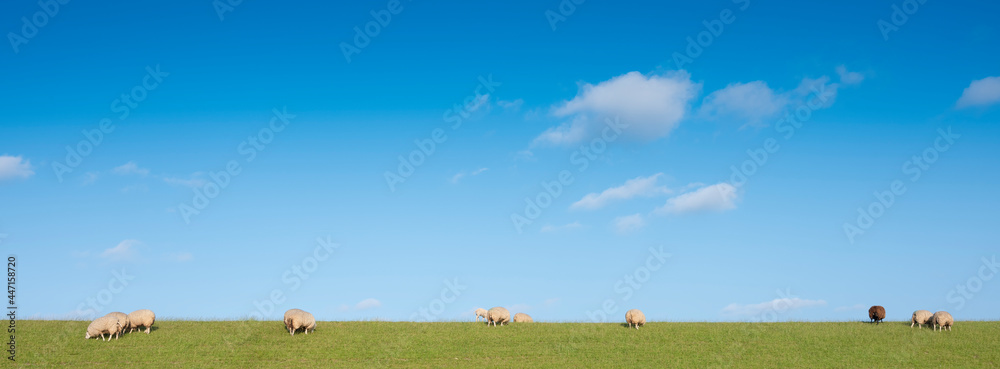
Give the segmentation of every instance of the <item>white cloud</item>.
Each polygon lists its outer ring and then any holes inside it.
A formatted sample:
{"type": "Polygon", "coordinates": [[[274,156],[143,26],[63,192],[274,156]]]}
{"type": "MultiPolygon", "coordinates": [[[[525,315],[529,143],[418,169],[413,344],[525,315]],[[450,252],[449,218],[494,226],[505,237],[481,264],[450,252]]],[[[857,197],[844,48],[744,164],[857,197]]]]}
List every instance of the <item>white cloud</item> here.
{"type": "Polygon", "coordinates": [[[476,176],[488,170],[489,168],[484,167],[473,171],[470,173],[466,174],[466,172],[460,172],[456,174],[450,179],[451,183],[456,183],[462,178],[468,175],[469,176],[476,176]]]}
{"type": "Polygon", "coordinates": [[[616,231],[620,233],[626,233],[634,231],[640,229],[646,225],[646,222],[641,214],[638,213],[633,215],[617,217],[613,222],[616,231]]]}
{"type": "Polygon", "coordinates": [[[579,200],[570,205],[570,209],[574,210],[581,209],[597,209],[602,207],[615,200],[627,200],[637,196],[654,196],[660,194],[671,193],[665,186],[657,186],[658,179],[664,173],[658,173],[651,176],[645,177],[640,176],[626,181],[623,185],[606,189],[600,193],[589,193],[579,200]]]}
{"type": "Polygon", "coordinates": [[[811,300],[796,298],[779,298],[771,301],[755,304],[742,304],[732,303],[721,310],[723,314],[734,316],[744,316],[748,317],[759,316],[767,312],[772,311],[778,313],[783,313],[792,310],[811,307],[825,306],[827,301],[821,300],[811,300]]]}
{"type": "Polygon", "coordinates": [[[988,106],[1000,102],[1000,76],[989,77],[974,81],[965,89],[956,104],[956,108],[966,108],[976,106],[988,106]]]}
{"type": "Polygon", "coordinates": [[[623,124],[629,125],[623,131],[623,135],[644,140],[652,140],[666,136],[675,128],[687,112],[689,104],[694,98],[700,88],[699,84],[692,82],[689,75],[683,71],[662,75],[654,75],[646,76],[638,72],[631,72],[594,85],[588,83],[581,86],[579,93],[573,99],[553,108],[553,114],[557,117],[566,117],[570,120],[557,127],[552,127],[534,139],[533,144],[551,144],[560,145],[577,143],[591,136],[599,134],[607,119],[618,120],[623,124]]]}
{"type": "Polygon", "coordinates": [[[149,174],[149,169],[139,168],[135,162],[130,161],[120,166],[113,168],[113,173],[121,175],[136,174],[144,176],[149,174]]]}
{"type": "Polygon", "coordinates": [[[663,214],[679,214],[706,211],[722,211],[734,209],[736,207],[735,202],[739,196],[736,188],[728,183],[719,183],[714,185],[703,187],[693,191],[682,194],[667,200],[666,204],[656,209],[656,212],[663,214]]]}
{"type": "Polygon", "coordinates": [[[512,101],[498,100],[497,105],[504,109],[516,112],[520,110],[524,103],[523,99],[517,99],[512,101]]]}
{"type": "Polygon", "coordinates": [[[382,303],[378,300],[373,298],[369,298],[358,302],[355,306],[355,310],[364,310],[376,308],[381,307],[382,303]]]}
{"type": "Polygon", "coordinates": [[[571,223],[559,226],[546,225],[540,228],[540,232],[551,232],[563,230],[569,230],[581,228],[583,226],[578,222],[571,223]]]}
{"type": "Polygon", "coordinates": [[[122,241],[116,246],[103,251],[100,256],[107,259],[114,260],[129,260],[134,259],[137,255],[137,250],[134,248],[142,242],[132,239],[127,239],[122,241]]]}
{"type": "MultiPolygon", "coordinates": [[[[703,99],[702,106],[698,109],[700,114],[709,118],[718,119],[724,118],[740,120],[744,122],[743,127],[748,126],[764,127],[769,124],[768,118],[775,118],[790,109],[795,109],[801,106],[806,106],[813,110],[830,107],[835,102],[839,87],[839,83],[831,83],[829,77],[823,76],[818,78],[803,78],[795,89],[791,91],[781,93],[773,91],[764,81],[756,81],[743,84],[739,83],[731,84],[724,88],[713,92],[703,99]]],[[[864,79],[860,74],[845,71],[846,75],[841,77],[849,79],[854,85],[864,79]]]]}
{"type": "Polygon", "coordinates": [[[17,178],[25,179],[35,174],[29,160],[24,160],[22,156],[0,155],[0,181],[17,178]]]}
{"type": "Polygon", "coordinates": [[[809,78],[803,78],[798,87],[790,93],[790,99],[795,104],[791,108],[804,105],[808,107],[810,103],[819,103],[816,108],[810,108],[815,110],[832,106],[836,99],[840,85],[836,83],[830,83],[830,79],[827,75],[815,79],[809,78]]]}
{"type": "Polygon", "coordinates": [[[851,72],[847,70],[845,65],[841,65],[836,67],[836,71],[838,74],[840,82],[846,85],[858,84],[864,80],[864,75],[860,73],[856,72],[851,72]]]}
{"type": "Polygon", "coordinates": [[[838,307],[834,309],[835,312],[852,311],[863,311],[868,309],[869,307],[862,304],[855,304],[857,305],[849,306],[844,306],[838,307]]]}
{"type": "Polygon", "coordinates": [[[713,92],[704,99],[700,109],[700,113],[707,116],[722,118],[738,118],[744,120],[750,125],[759,125],[762,120],[775,116],[789,104],[789,96],[775,93],[764,81],[754,81],[747,83],[737,83],[731,84],[724,88],[713,92]]]}

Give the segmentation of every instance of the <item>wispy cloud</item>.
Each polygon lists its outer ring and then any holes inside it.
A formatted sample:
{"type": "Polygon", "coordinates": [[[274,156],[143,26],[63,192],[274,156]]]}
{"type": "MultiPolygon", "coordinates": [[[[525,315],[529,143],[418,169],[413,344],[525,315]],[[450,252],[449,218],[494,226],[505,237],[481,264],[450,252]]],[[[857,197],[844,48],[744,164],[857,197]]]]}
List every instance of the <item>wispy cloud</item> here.
{"type": "Polygon", "coordinates": [[[541,227],[540,232],[552,232],[566,230],[570,230],[582,228],[582,225],[578,222],[573,222],[567,224],[558,226],[548,225],[541,227]]]}
{"type": "Polygon", "coordinates": [[[35,174],[29,160],[25,160],[22,156],[0,155],[0,181],[19,178],[21,179],[25,179],[35,174]]]}
{"type": "Polygon", "coordinates": [[[586,195],[581,199],[570,205],[570,210],[589,209],[597,209],[602,207],[613,201],[630,199],[639,196],[653,196],[661,194],[667,194],[671,192],[664,186],[657,186],[657,182],[659,177],[663,176],[663,173],[658,173],[651,176],[645,177],[640,176],[626,181],[623,185],[606,189],[600,193],[591,193],[586,195]]]}
{"type": "Polygon", "coordinates": [[[113,167],[112,172],[119,175],[137,174],[138,175],[145,176],[149,174],[149,170],[144,168],[140,168],[134,161],[130,161],[122,165],[114,168],[113,167]]]}
{"type": "Polygon", "coordinates": [[[354,306],[355,310],[365,310],[377,308],[383,306],[379,300],[372,298],[368,298],[359,302],[354,306]]]}
{"type": "Polygon", "coordinates": [[[810,307],[826,306],[826,301],[822,300],[811,300],[796,298],[779,298],[771,301],[755,304],[744,304],[732,303],[721,310],[724,315],[748,317],[757,316],[769,311],[783,312],[810,307]]]}
{"type": "Polygon", "coordinates": [[[456,183],[464,177],[469,176],[476,176],[488,170],[489,168],[484,167],[473,171],[469,173],[465,172],[465,171],[455,174],[450,180],[451,183],[456,183]]]}
{"type": "Polygon", "coordinates": [[[773,119],[789,109],[814,101],[822,102],[816,108],[826,108],[832,105],[836,99],[840,85],[852,85],[861,83],[864,79],[863,74],[848,71],[843,65],[836,69],[841,83],[833,83],[828,75],[817,78],[803,78],[795,89],[785,92],[778,92],[769,87],[764,81],[756,81],[745,83],[733,83],[711,93],[703,99],[699,111],[699,115],[711,119],[742,122],[741,128],[748,126],[765,127],[773,119]]]}
{"type": "Polygon", "coordinates": [[[498,100],[496,104],[505,110],[516,112],[520,110],[524,103],[523,99],[517,99],[512,101],[498,100]]]}
{"type": "Polygon", "coordinates": [[[127,239],[122,241],[116,246],[103,251],[100,256],[103,258],[115,261],[132,260],[136,258],[138,254],[136,247],[142,243],[140,241],[133,239],[127,239]]]}
{"type": "Polygon", "coordinates": [[[964,89],[962,95],[956,103],[956,108],[967,108],[977,106],[987,106],[1000,102],[1000,76],[994,76],[972,81],[968,87],[964,89]]]}
{"type": "Polygon", "coordinates": [[[693,191],[682,194],[667,200],[666,204],[656,209],[656,212],[662,214],[679,214],[709,211],[722,211],[734,209],[739,196],[736,188],[728,183],[719,183],[714,185],[703,187],[693,191]]]}
{"type": "Polygon", "coordinates": [[[845,65],[841,65],[835,68],[838,74],[840,82],[846,85],[851,85],[861,83],[865,78],[863,74],[855,72],[848,71],[845,65]]]}
{"type": "Polygon", "coordinates": [[[747,125],[759,125],[762,120],[775,116],[785,108],[789,101],[788,97],[774,92],[764,81],[755,81],[747,83],[737,83],[731,84],[724,88],[713,92],[704,99],[699,112],[702,116],[726,118],[736,118],[745,121],[747,125]]]}
{"type": "Polygon", "coordinates": [[[637,213],[632,215],[617,217],[613,222],[614,227],[617,233],[628,233],[640,229],[646,225],[646,222],[641,214],[637,213]]]}

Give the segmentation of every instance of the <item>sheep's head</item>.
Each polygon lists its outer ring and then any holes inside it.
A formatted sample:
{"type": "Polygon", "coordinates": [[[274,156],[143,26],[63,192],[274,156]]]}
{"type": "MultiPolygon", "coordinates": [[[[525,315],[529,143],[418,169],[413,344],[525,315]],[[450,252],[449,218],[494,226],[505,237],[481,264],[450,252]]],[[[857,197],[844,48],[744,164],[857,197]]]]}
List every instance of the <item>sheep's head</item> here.
{"type": "Polygon", "coordinates": [[[86,334],[85,332],[85,339],[89,339],[90,337],[90,335],[88,331],[86,334]]]}

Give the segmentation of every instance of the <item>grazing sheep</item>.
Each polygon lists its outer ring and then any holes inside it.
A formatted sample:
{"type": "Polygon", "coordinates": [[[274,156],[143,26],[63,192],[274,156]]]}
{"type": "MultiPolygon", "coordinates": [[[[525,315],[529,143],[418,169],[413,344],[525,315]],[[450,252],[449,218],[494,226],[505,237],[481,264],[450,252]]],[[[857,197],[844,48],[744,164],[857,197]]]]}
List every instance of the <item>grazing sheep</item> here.
{"type": "Polygon", "coordinates": [[[947,326],[947,330],[950,331],[954,321],[953,317],[948,312],[942,311],[938,311],[933,314],[932,319],[934,326],[935,330],[943,331],[947,326]]]}
{"type": "Polygon", "coordinates": [[[524,313],[519,313],[515,314],[512,320],[514,322],[532,323],[533,319],[528,315],[524,313]]]}
{"type": "Polygon", "coordinates": [[[915,323],[922,329],[922,324],[931,324],[932,313],[926,310],[918,310],[913,313],[911,320],[911,329],[915,323]]]}
{"type": "Polygon", "coordinates": [[[485,320],[487,317],[487,310],[486,310],[482,308],[477,308],[475,311],[477,322],[479,322],[479,318],[481,317],[485,320]]]}
{"type": "Polygon", "coordinates": [[[872,306],[869,310],[869,317],[872,323],[879,324],[885,318],[886,314],[884,307],[875,305],[877,306],[872,306]]]}
{"type": "Polygon", "coordinates": [[[149,335],[151,326],[155,323],[155,314],[151,310],[145,309],[140,309],[128,314],[127,317],[129,328],[128,334],[135,330],[140,330],[139,327],[146,327],[145,333],[149,335]]]}
{"type": "Polygon", "coordinates": [[[110,341],[111,337],[120,332],[122,328],[118,319],[112,316],[106,316],[95,319],[88,327],[85,335],[85,339],[100,336],[104,341],[110,341]],[[104,339],[104,334],[108,333],[108,338],[104,339]]]}
{"type": "Polygon", "coordinates": [[[501,326],[505,323],[510,323],[510,315],[508,310],[502,307],[492,307],[487,313],[487,318],[488,326],[491,322],[495,327],[498,322],[501,326]]]}
{"type": "Polygon", "coordinates": [[[125,332],[124,330],[129,328],[130,324],[128,317],[125,313],[119,312],[111,312],[105,316],[113,317],[117,319],[119,323],[121,328],[117,334],[118,335],[125,332]]]}
{"type": "Polygon", "coordinates": [[[301,328],[307,334],[311,331],[315,331],[316,323],[315,319],[312,314],[299,309],[291,309],[285,312],[283,321],[289,333],[293,336],[295,331],[301,328]]]}
{"type": "Polygon", "coordinates": [[[646,321],[644,314],[640,310],[636,309],[631,309],[626,312],[626,321],[630,328],[634,325],[637,330],[640,325],[644,325],[646,321]]]}

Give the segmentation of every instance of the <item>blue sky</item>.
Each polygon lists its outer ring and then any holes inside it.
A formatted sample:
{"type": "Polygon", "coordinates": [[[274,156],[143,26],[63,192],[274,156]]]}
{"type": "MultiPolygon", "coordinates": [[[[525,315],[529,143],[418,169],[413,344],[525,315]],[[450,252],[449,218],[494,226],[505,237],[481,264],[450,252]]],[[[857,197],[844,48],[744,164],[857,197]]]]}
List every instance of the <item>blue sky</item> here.
{"type": "Polygon", "coordinates": [[[640,308],[653,321],[859,320],[873,304],[886,306],[889,319],[906,320],[914,309],[949,310],[958,320],[998,318],[996,185],[1000,163],[1000,57],[994,5],[973,1],[940,2],[872,1],[801,2],[725,1],[647,3],[586,1],[474,2],[368,1],[337,3],[226,2],[222,0],[122,4],[5,2],[0,17],[9,44],[0,56],[0,102],[0,247],[19,260],[18,296],[22,317],[87,319],[108,312],[152,308],[160,317],[236,319],[252,315],[275,320],[289,307],[309,310],[322,320],[470,320],[475,307],[505,306],[541,321],[620,321],[628,308],[640,308]]]}

